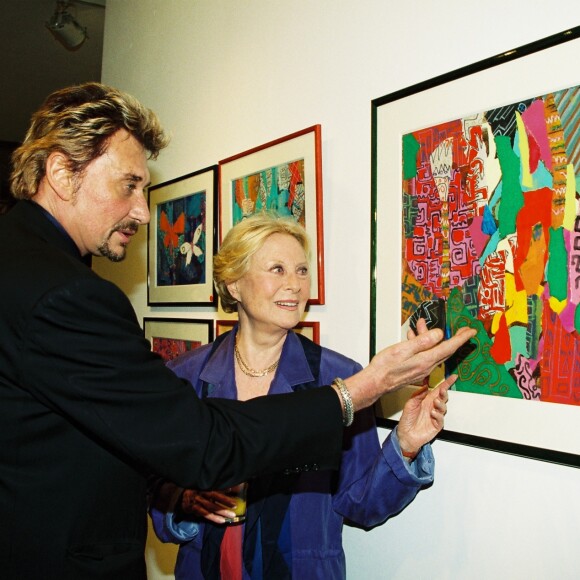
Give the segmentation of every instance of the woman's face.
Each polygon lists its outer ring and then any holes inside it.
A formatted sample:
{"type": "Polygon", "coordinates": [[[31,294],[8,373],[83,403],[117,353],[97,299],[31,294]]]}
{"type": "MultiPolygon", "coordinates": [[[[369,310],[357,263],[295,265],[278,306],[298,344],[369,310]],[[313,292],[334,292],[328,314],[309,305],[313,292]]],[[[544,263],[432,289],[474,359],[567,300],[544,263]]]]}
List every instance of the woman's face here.
{"type": "Polygon", "coordinates": [[[228,286],[229,291],[239,304],[240,320],[245,315],[250,323],[277,329],[289,330],[295,326],[302,318],[307,301],[310,295],[310,272],[305,252],[298,241],[292,235],[275,233],[268,237],[261,248],[251,257],[247,273],[237,281],[228,286]]]}

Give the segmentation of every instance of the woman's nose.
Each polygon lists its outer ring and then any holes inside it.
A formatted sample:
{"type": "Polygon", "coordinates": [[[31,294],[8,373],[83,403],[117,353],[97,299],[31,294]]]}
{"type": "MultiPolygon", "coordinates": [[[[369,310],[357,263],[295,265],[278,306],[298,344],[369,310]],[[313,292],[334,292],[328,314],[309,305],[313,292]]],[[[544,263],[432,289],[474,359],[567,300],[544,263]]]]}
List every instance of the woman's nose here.
{"type": "Polygon", "coordinates": [[[300,284],[300,280],[297,274],[295,273],[289,273],[287,277],[287,287],[292,290],[292,291],[297,292],[299,291],[301,286],[300,284]]]}

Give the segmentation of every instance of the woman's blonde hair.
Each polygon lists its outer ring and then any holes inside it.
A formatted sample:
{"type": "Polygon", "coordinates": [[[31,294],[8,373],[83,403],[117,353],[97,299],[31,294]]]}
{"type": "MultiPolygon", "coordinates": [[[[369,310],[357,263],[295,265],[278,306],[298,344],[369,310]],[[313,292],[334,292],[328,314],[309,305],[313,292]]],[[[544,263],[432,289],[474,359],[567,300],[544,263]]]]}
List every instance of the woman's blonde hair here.
{"type": "Polygon", "coordinates": [[[140,142],[151,158],[156,158],[159,152],[168,142],[156,115],[133,97],[114,88],[98,83],[91,82],[59,90],[49,95],[41,107],[32,117],[30,127],[21,146],[16,149],[12,156],[13,169],[10,180],[12,195],[18,199],[30,199],[36,194],[40,183],[45,174],[46,161],[51,153],[58,151],[66,155],[69,161],[69,169],[77,179],[89,163],[104,153],[111,137],[119,130],[124,129],[140,142]]]}
{"type": "Polygon", "coordinates": [[[237,302],[230,293],[227,286],[243,277],[248,270],[251,257],[261,248],[269,236],[279,233],[293,236],[301,245],[309,262],[311,258],[311,244],[307,233],[303,227],[292,218],[282,217],[272,212],[261,212],[243,220],[230,229],[224,239],[218,252],[214,257],[213,266],[213,279],[224,311],[230,313],[237,311],[237,302]]]}

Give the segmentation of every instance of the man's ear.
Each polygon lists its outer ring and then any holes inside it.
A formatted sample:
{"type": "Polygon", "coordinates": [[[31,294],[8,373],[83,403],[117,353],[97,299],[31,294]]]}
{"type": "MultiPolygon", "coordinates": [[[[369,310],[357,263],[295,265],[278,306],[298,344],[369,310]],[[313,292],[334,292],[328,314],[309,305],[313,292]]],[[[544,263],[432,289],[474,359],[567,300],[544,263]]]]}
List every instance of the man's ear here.
{"type": "Polygon", "coordinates": [[[67,158],[63,153],[57,152],[53,152],[48,157],[46,163],[46,178],[50,186],[63,201],[70,201],[73,197],[75,189],[73,175],[68,166],[67,162],[67,158]]]}

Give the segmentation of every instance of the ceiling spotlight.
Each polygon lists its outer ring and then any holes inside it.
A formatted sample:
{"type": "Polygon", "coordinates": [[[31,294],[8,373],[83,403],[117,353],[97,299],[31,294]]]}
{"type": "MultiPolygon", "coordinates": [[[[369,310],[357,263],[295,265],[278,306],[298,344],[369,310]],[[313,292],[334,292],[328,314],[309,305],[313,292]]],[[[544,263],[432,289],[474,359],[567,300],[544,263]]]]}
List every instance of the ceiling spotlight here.
{"type": "Polygon", "coordinates": [[[66,9],[71,5],[66,1],[58,0],[55,11],[49,22],[45,25],[62,45],[69,50],[79,49],[87,37],[87,29],[81,26],[77,21],[66,9]]]}

